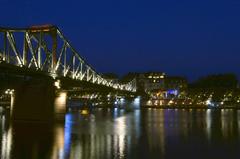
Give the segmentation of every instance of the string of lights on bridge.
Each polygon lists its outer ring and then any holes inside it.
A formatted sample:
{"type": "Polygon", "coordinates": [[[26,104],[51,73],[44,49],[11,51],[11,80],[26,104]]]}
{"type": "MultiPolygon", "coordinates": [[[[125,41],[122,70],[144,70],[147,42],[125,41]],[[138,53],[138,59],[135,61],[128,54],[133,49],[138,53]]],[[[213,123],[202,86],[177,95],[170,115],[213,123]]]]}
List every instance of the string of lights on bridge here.
{"type": "Polygon", "coordinates": [[[45,25],[43,26],[35,26],[28,28],[0,28],[0,61],[17,66],[32,69],[40,70],[47,73],[54,78],[61,77],[69,77],[76,80],[85,81],[96,84],[103,85],[114,88],[115,89],[128,91],[132,92],[136,92],[136,80],[134,79],[127,83],[123,83],[117,82],[111,79],[106,79],[81,57],[79,53],[75,50],[67,39],[63,34],[58,27],[50,25],[45,25]]]}

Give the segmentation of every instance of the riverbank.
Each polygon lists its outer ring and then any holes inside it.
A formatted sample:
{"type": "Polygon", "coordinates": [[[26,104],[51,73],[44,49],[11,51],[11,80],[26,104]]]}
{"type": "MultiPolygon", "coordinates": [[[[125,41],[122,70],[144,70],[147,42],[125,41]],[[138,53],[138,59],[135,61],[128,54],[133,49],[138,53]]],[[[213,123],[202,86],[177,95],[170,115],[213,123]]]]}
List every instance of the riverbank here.
{"type": "MultiPolygon", "coordinates": [[[[143,109],[153,108],[156,109],[240,109],[240,106],[226,106],[222,105],[224,106],[214,107],[209,107],[205,105],[175,105],[177,106],[171,105],[173,106],[165,105],[160,106],[150,105],[142,105],[138,108],[143,109]]],[[[120,109],[125,107],[121,106],[114,105],[108,104],[110,105],[102,105],[94,106],[94,108],[120,108],[120,109]]]]}
{"type": "Polygon", "coordinates": [[[240,106],[234,106],[222,105],[218,107],[211,107],[204,105],[170,105],[172,106],[168,105],[157,106],[153,105],[141,105],[141,108],[152,108],[167,109],[240,109],[240,106]]]}

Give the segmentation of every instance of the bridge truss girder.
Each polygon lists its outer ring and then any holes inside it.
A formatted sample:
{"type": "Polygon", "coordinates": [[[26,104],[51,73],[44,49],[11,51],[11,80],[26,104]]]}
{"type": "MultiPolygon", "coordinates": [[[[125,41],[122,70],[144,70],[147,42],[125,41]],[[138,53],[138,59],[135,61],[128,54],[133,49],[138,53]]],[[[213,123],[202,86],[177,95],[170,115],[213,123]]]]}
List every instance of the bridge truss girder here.
{"type": "Polygon", "coordinates": [[[72,78],[72,79],[90,82],[110,87],[121,90],[125,90],[135,92],[136,90],[136,81],[135,79],[126,84],[122,84],[109,79],[105,79],[102,75],[95,71],[95,69],[85,61],[75,49],[71,46],[69,42],[63,34],[57,27],[53,26],[47,26],[45,27],[34,27],[22,29],[4,28],[0,28],[0,61],[1,61],[21,67],[29,68],[43,71],[47,73],[54,78],[63,76],[72,78]]]}

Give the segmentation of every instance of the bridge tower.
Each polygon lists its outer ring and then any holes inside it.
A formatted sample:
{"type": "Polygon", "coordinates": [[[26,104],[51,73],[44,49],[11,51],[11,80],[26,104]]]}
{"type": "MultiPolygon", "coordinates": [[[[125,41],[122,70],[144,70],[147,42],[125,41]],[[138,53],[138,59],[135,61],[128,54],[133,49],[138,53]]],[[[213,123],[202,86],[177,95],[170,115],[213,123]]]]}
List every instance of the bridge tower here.
{"type": "Polygon", "coordinates": [[[46,47],[46,44],[44,37],[47,35],[49,35],[51,38],[52,45],[51,52],[51,61],[50,72],[53,77],[56,77],[56,71],[57,55],[57,49],[58,45],[57,36],[57,27],[56,27],[52,25],[44,25],[40,26],[34,26],[30,27],[30,32],[35,35],[37,34],[39,35],[35,36],[38,40],[38,50],[37,54],[38,60],[37,62],[39,67],[42,66],[42,58],[41,49],[42,47],[46,47]],[[44,44],[45,46],[43,46],[44,44]]]}

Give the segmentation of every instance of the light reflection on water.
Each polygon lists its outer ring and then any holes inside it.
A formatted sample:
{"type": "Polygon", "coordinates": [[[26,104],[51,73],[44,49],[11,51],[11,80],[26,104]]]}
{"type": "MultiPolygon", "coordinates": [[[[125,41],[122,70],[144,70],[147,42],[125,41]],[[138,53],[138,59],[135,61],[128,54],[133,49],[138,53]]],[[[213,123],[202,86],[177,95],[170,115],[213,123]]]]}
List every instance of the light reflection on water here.
{"type": "Polygon", "coordinates": [[[224,138],[229,138],[227,137],[232,136],[233,130],[234,132],[233,128],[234,130],[233,125],[234,120],[233,117],[234,116],[233,113],[234,113],[232,109],[228,109],[226,110],[222,110],[221,113],[221,128],[222,134],[224,138]]]}
{"type": "Polygon", "coordinates": [[[240,110],[209,110],[154,109],[136,109],[132,111],[128,111],[121,109],[96,109],[90,117],[84,117],[77,113],[69,113],[65,115],[65,123],[60,123],[56,124],[52,127],[41,125],[23,124],[9,125],[8,119],[4,116],[1,116],[1,137],[1,159],[32,158],[50,158],[54,159],[99,158],[109,159],[116,158],[172,158],[176,157],[193,158],[205,158],[210,157],[217,158],[225,158],[229,156],[232,158],[239,158],[240,154],[239,150],[240,142],[239,138],[240,134],[240,110]]]}
{"type": "Polygon", "coordinates": [[[237,119],[238,127],[239,137],[240,135],[240,110],[237,110],[237,119]]]}
{"type": "Polygon", "coordinates": [[[211,109],[207,109],[206,112],[206,132],[208,140],[212,139],[211,138],[211,134],[212,124],[212,113],[211,115],[212,111],[211,109]]]}

